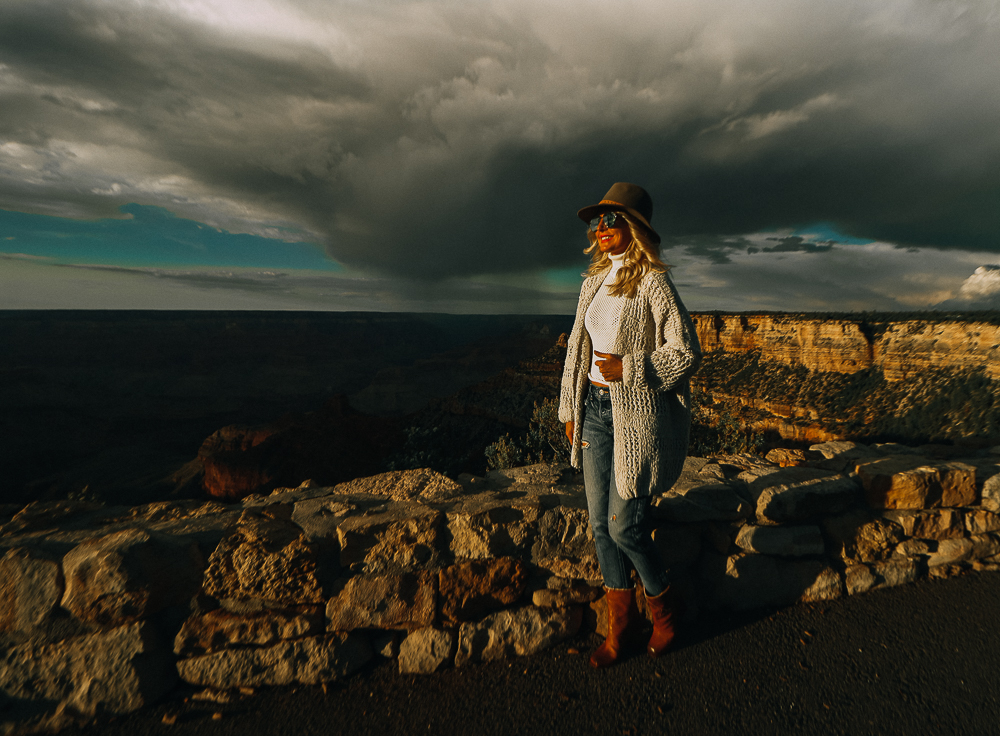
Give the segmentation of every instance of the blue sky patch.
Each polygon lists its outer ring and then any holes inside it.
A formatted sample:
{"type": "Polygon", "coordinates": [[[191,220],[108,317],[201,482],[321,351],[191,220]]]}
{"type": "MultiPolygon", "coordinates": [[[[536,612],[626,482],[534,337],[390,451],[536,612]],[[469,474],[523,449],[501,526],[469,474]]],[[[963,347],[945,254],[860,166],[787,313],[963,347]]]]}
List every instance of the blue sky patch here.
{"type": "Polygon", "coordinates": [[[793,235],[798,235],[812,242],[818,242],[833,241],[840,244],[853,245],[865,245],[874,242],[872,239],[858,238],[845,235],[839,232],[832,223],[816,223],[808,226],[799,228],[793,232],[793,235]]]}
{"type": "Polygon", "coordinates": [[[180,218],[164,208],[131,204],[123,205],[119,211],[132,216],[127,219],[105,219],[88,221],[0,210],[0,253],[21,254],[52,259],[60,263],[113,265],[131,267],[182,267],[201,266],[340,271],[342,267],[325,256],[320,246],[311,243],[287,242],[254,235],[228,233],[192,220],[180,218]]]}

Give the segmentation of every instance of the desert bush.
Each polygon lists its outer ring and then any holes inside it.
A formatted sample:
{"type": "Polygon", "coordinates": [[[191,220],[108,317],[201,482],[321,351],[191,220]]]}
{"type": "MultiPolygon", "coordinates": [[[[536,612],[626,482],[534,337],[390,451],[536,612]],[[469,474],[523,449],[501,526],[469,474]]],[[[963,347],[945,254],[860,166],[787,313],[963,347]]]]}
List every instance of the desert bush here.
{"type": "Polygon", "coordinates": [[[727,404],[721,404],[709,411],[706,407],[711,401],[704,393],[696,389],[692,394],[693,411],[689,451],[693,456],[703,457],[726,454],[761,454],[764,448],[764,438],[762,434],[754,431],[749,427],[749,422],[739,416],[738,407],[727,404]]]}
{"type": "Polygon", "coordinates": [[[565,435],[565,426],[558,418],[558,399],[547,398],[539,402],[534,402],[534,410],[528,424],[527,431],[520,437],[512,439],[508,432],[486,448],[485,452],[489,469],[501,469],[542,462],[567,462],[569,458],[569,445],[565,435]]]}
{"type": "Polygon", "coordinates": [[[517,467],[524,464],[525,453],[521,444],[507,433],[488,446],[485,451],[487,466],[490,470],[517,467]]]}

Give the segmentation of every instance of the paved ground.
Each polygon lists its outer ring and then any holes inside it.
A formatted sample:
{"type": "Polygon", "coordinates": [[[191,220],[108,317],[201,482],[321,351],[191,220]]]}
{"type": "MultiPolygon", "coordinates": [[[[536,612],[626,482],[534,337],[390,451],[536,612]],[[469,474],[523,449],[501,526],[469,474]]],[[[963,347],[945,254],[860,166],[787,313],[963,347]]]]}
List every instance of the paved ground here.
{"type": "Polygon", "coordinates": [[[506,734],[974,734],[1000,734],[1000,624],[1000,573],[979,573],[942,581],[927,581],[821,605],[797,606],[763,617],[705,619],[689,629],[671,654],[653,662],[640,654],[606,671],[593,671],[585,664],[588,651],[599,642],[595,636],[570,642],[535,657],[452,670],[430,676],[400,676],[389,663],[379,663],[337,687],[264,690],[232,704],[184,702],[182,696],[132,716],[100,720],[82,733],[129,736],[207,734],[269,735],[506,734]],[[176,717],[174,725],[164,725],[163,716],[176,717]]]}

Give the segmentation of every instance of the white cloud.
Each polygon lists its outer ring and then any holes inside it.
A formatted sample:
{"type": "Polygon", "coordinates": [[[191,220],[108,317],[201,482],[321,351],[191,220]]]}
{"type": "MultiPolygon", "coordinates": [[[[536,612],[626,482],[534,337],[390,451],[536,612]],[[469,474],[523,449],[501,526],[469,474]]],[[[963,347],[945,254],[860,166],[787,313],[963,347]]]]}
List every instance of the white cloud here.
{"type": "Polygon", "coordinates": [[[965,309],[1000,309],[1000,265],[988,264],[977,267],[973,273],[963,282],[954,298],[945,300],[938,304],[939,308],[960,310],[965,309]]]}

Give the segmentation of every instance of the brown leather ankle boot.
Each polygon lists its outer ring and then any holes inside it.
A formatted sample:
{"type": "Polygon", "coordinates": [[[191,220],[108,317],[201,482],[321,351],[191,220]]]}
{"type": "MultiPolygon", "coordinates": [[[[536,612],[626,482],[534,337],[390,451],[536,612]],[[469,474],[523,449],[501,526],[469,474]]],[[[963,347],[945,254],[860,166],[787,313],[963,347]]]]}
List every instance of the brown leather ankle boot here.
{"type": "Polygon", "coordinates": [[[657,657],[665,651],[675,637],[675,628],[679,614],[677,597],[668,586],[662,593],[654,597],[646,597],[646,603],[650,611],[653,623],[653,632],[647,647],[647,652],[650,657],[657,657]]]}
{"type": "Polygon", "coordinates": [[[608,611],[608,629],[607,636],[604,642],[590,657],[589,664],[596,668],[606,667],[613,663],[619,658],[623,644],[623,638],[631,622],[637,618],[637,612],[634,588],[622,589],[605,588],[608,611]]]}

